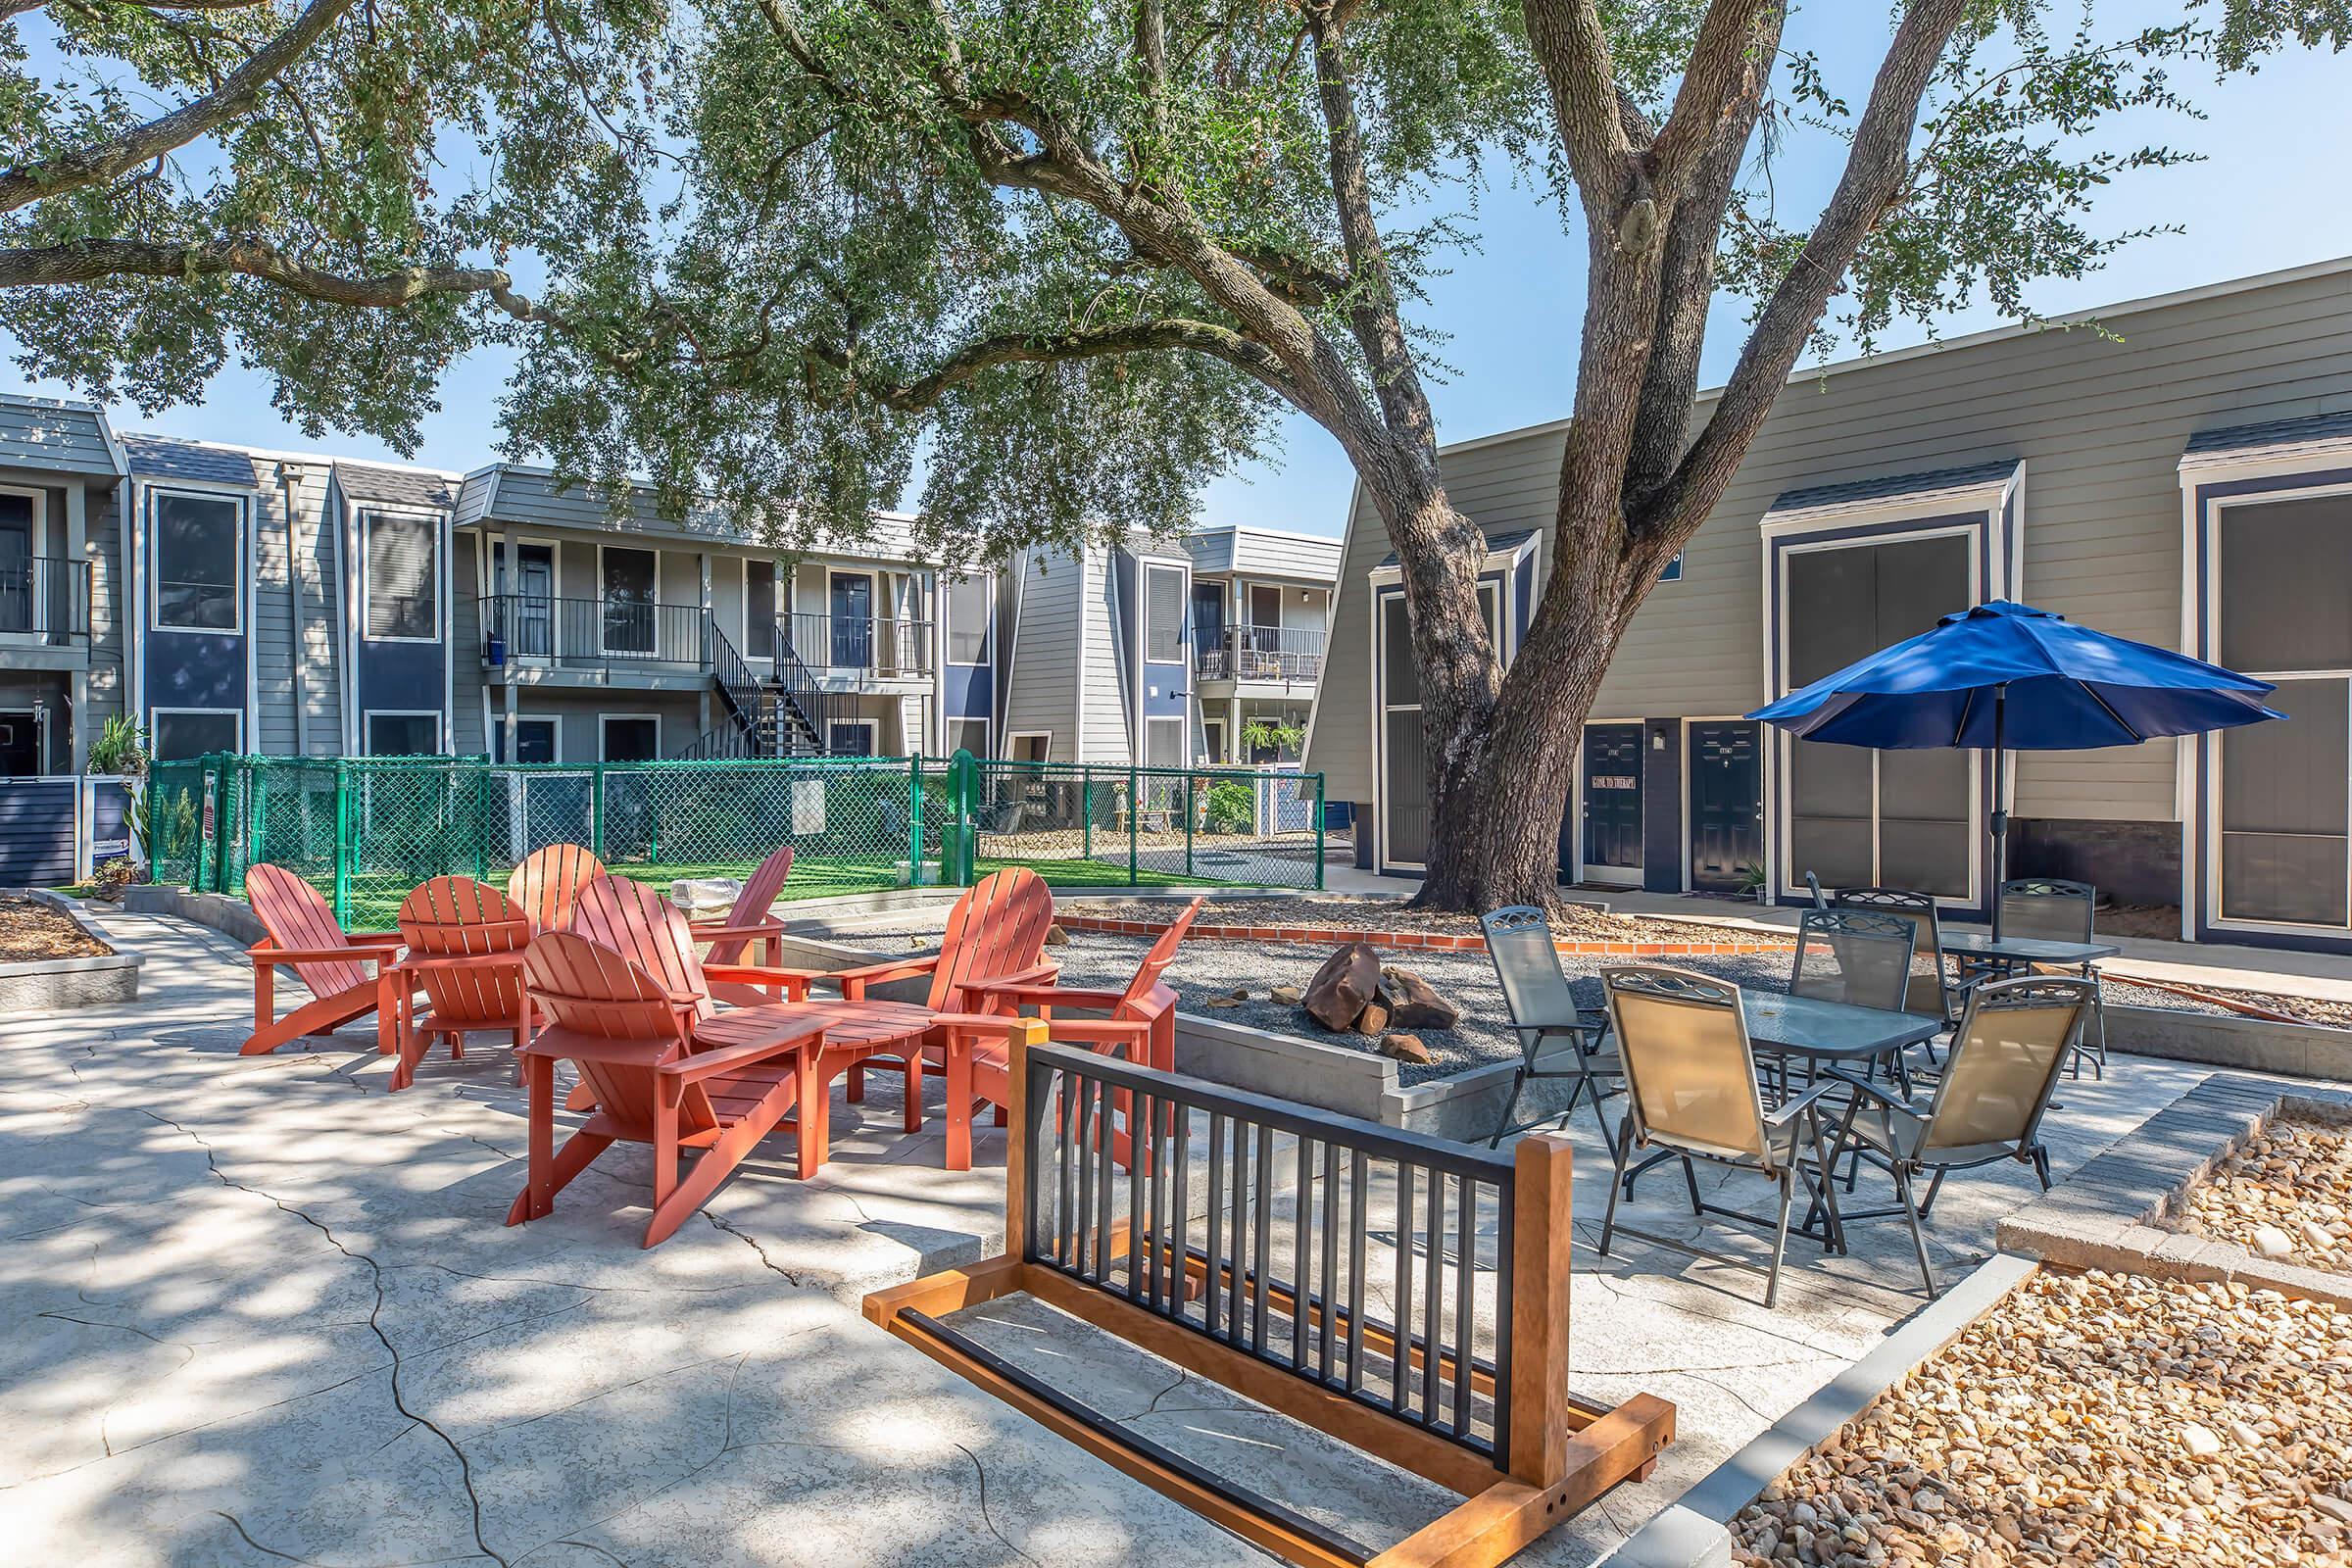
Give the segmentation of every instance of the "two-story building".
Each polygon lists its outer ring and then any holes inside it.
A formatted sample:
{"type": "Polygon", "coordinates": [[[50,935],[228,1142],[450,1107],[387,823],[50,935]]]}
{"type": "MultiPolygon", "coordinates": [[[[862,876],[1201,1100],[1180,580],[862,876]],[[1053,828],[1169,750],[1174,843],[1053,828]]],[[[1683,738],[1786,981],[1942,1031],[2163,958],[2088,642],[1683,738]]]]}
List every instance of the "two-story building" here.
{"type": "MultiPolygon", "coordinates": [[[[1988,760],[1972,752],[1875,752],[1794,741],[1741,714],[1974,603],[2008,597],[2276,681],[2287,722],[2110,750],[2011,755],[2011,871],[2088,880],[2126,903],[2180,906],[2186,936],[2352,949],[2352,259],[2113,306],[2036,329],[2010,328],[1800,372],[1791,378],[1723,500],[1630,624],[1592,712],[1559,847],[1562,878],[1676,891],[1738,890],[1753,876],[1792,899],[1810,870],[1827,886],[1882,884],[1931,891],[1956,910],[1984,910],[1989,898],[1988,760]]],[[[1385,531],[1360,493],[1352,505],[1334,625],[1335,658],[1319,694],[1305,765],[1325,772],[1330,799],[1357,804],[1359,861],[1381,872],[1417,873],[1427,839],[1419,713],[1401,598],[1385,531]]],[[[1505,660],[1513,657],[1545,578],[1565,421],[1456,443],[1442,454],[1451,495],[1488,534],[1489,605],[1505,660]]]]}
{"type": "Polygon", "coordinates": [[[1021,760],[1176,767],[1238,762],[1295,762],[1322,665],[1340,541],[1307,534],[1226,526],[1197,530],[1171,545],[1137,536],[1118,546],[1028,551],[1007,570],[1000,590],[999,622],[1003,627],[1004,756],[1021,760]]]}

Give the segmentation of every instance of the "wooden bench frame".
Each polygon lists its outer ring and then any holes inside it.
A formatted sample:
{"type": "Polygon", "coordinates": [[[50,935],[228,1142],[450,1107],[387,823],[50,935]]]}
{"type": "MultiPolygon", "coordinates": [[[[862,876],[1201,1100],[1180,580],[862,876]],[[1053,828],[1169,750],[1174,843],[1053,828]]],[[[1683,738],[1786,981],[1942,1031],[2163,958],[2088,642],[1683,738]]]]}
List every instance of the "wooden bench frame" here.
{"type": "MultiPolygon", "coordinates": [[[[1493,1463],[1459,1444],[1035,1260],[1030,1235],[1031,1050],[1049,1044],[1049,1023],[1007,1019],[1009,1096],[1005,1250],[1000,1256],[870,1294],[862,1301],[865,1317],[1097,1457],[1233,1533],[1304,1568],[1493,1568],[1624,1480],[1646,1478],[1674,1434],[1675,1407],[1643,1394],[1612,1408],[1578,1399],[1567,1392],[1571,1245],[1571,1144],[1556,1135],[1530,1136],[1515,1149],[1511,1168],[1509,1388],[1496,1391],[1494,1372],[1474,1363],[1471,1387],[1484,1397],[1507,1395],[1507,1432],[1493,1463]],[[1371,1553],[1277,1503],[1223,1484],[1197,1466],[1101,1418],[976,1346],[938,1320],[947,1313],[1023,1293],[1256,1402],[1462,1494],[1465,1501],[1387,1549],[1371,1553]]],[[[1163,1246],[1156,1261],[1181,1270],[1188,1292],[1229,1284],[1231,1270],[1187,1249],[1181,1257],[1163,1246]]],[[[1348,1330],[1384,1355],[1395,1353],[1395,1336],[1366,1316],[1348,1330]]],[[[1329,1331],[1345,1320],[1330,1302],[1309,1298],[1305,1313],[1329,1331]]],[[[1288,1315],[1298,1304],[1288,1290],[1272,1287],[1272,1300],[1288,1315]]],[[[1409,1366],[1424,1366],[1427,1352],[1417,1339],[1406,1349],[1409,1366]]],[[[1440,1344],[1440,1372],[1454,1375],[1453,1357],[1440,1344]]],[[[1114,1225],[1120,1249],[1127,1246],[1127,1220],[1114,1225]]]]}

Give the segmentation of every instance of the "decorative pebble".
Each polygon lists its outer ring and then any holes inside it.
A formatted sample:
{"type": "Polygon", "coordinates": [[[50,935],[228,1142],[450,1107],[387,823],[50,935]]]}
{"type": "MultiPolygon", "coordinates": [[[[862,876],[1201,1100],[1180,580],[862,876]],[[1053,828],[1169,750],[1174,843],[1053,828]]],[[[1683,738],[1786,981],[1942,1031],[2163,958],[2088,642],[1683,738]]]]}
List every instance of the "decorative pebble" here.
{"type": "Polygon", "coordinates": [[[2244,1141],[2187,1195],[2181,1218],[2187,1230],[2243,1246],[2266,1258],[2284,1258],[2330,1270],[2352,1273],[2352,1129],[2281,1119],[2244,1141]]]}

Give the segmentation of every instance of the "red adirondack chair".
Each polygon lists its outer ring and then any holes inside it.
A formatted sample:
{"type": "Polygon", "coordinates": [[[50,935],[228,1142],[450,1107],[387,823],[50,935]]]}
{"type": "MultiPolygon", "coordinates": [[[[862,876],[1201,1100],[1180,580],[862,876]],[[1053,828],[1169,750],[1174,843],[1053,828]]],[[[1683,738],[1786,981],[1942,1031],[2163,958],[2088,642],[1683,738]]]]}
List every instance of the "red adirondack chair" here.
{"type": "Polygon", "coordinates": [[[667,1238],[792,1111],[817,1094],[814,1065],[825,1034],[822,1020],[789,1008],[747,1009],[690,1028],[664,983],[613,952],[570,931],[534,938],[522,957],[530,994],[549,1022],[520,1052],[529,1095],[528,1183],[510,1208],[509,1225],[551,1213],[555,1195],[616,1141],[651,1145],[654,1150],[654,1212],[643,1243],[649,1249],[667,1238]],[[559,1151],[554,1146],[554,1062],[574,1061],[598,1107],[559,1151]],[[680,1151],[702,1152],[681,1180],[680,1151]]]}
{"type": "Polygon", "coordinates": [[[292,872],[270,863],[248,869],[245,895],[267,935],[246,950],[254,967],[255,1031],[240,1048],[243,1054],[269,1054],[287,1042],[308,1035],[324,1035],[371,1010],[377,1012],[378,1050],[389,1054],[396,1038],[393,965],[402,948],[394,933],[344,933],[321,895],[292,872]],[[291,966],[314,998],[281,1018],[274,1017],[274,974],[279,966],[291,966]]]}
{"type": "Polygon", "coordinates": [[[452,1057],[461,1057],[466,1030],[499,1030],[509,1034],[517,1052],[530,1038],[532,1017],[520,957],[532,935],[530,923],[514,904],[495,889],[463,876],[433,878],[411,892],[400,906],[397,923],[409,952],[395,967],[399,1062],[389,1085],[395,1092],[413,1083],[416,1067],[437,1036],[449,1039],[452,1057]],[[415,997],[422,990],[426,1009],[418,1012],[415,997]]]}
{"type": "Polygon", "coordinates": [[[788,845],[770,854],[747,879],[727,916],[722,921],[691,923],[695,941],[710,944],[709,962],[731,963],[741,960],[755,940],[762,942],[764,960],[772,966],[780,961],[781,921],[772,918],[770,911],[787,879],[794,860],[794,849],[788,845]]]}
{"type": "MultiPolygon", "coordinates": [[[[1129,1061],[1172,1072],[1176,992],[1161,979],[1207,900],[1199,896],[1152,944],[1124,992],[1093,991],[1018,981],[976,981],[967,987],[979,1012],[993,1018],[1016,1017],[1021,1006],[1035,1006],[1039,1018],[1051,1022],[1051,1038],[1057,1043],[1090,1045],[1099,1054],[1123,1055],[1129,1061]],[[1103,1016],[1069,1018],[1070,1010],[1103,1016]]],[[[1001,1031],[982,1022],[951,1017],[943,1020],[948,1100],[947,1169],[969,1170],[972,1118],[979,1103],[993,1105],[1001,1122],[1008,1095],[1007,1054],[1001,1031]]],[[[1128,1160],[1127,1134],[1118,1134],[1114,1153],[1123,1164],[1128,1160]]],[[[1131,1108],[1122,1090],[1115,1106],[1124,1120],[1131,1108]]]]}
{"type": "Polygon", "coordinates": [[[556,844],[535,851],[514,866],[508,880],[506,892],[539,932],[566,929],[578,890],[595,877],[606,873],[606,867],[592,852],[575,844],[556,844]]]}

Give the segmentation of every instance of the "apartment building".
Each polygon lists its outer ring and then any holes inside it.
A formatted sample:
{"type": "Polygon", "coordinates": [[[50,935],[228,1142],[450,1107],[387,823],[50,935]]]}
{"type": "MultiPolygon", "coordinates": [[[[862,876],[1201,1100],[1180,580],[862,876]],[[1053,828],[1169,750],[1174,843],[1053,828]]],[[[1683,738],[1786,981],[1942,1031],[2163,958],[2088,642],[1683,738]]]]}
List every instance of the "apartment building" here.
{"type": "Polygon", "coordinates": [[[1004,628],[1003,756],[1025,760],[1177,767],[1228,763],[1294,763],[1322,669],[1340,543],[1327,537],[1247,527],[1200,529],[1171,544],[1135,536],[1120,545],[1028,552],[1004,572],[998,620],[1004,628]]]}
{"type": "MultiPolygon", "coordinates": [[[[1957,911],[1983,911],[1988,898],[1987,760],[1973,753],[1867,751],[1792,741],[1740,715],[1970,604],[2006,596],[2277,681],[2287,722],[2129,748],[2013,756],[2011,872],[2078,876],[2130,903],[2179,905],[2187,938],[2352,950],[2352,258],[2109,307],[2036,329],[2005,329],[1801,372],[1792,377],[1727,495],[1632,622],[1592,711],[1559,843],[1562,878],[1670,891],[1738,889],[1756,866],[1781,898],[1795,898],[1810,870],[1826,885],[1885,884],[1932,890],[1957,911]]],[[[1325,771],[1330,799],[1357,803],[1359,861],[1401,876],[1419,871],[1427,827],[1419,719],[1400,588],[1381,525],[1359,493],[1351,505],[1333,627],[1335,658],[1319,693],[1305,765],[1325,771]]],[[[1487,533],[1488,611],[1506,661],[1515,654],[1547,569],[1564,420],[1456,444],[1442,455],[1452,497],[1487,533]]]]}
{"type": "Polygon", "coordinates": [[[824,753],[893,755],[985,745],[994,734],[993,575],[944,573],[916,558],[908,518],[885,515],[858,549],[786,555],[729,531],[715,511],[668,520],[641,485],[616,510],[602,493],[558,487],[549,469],[504,463],[466,473],[116,431],[94,406],[0,395],[0,777],[76,772],[109,715],[136,714],[161,759],[228,751],[322,757],[458,752],[543,762],[824,753]]]}

